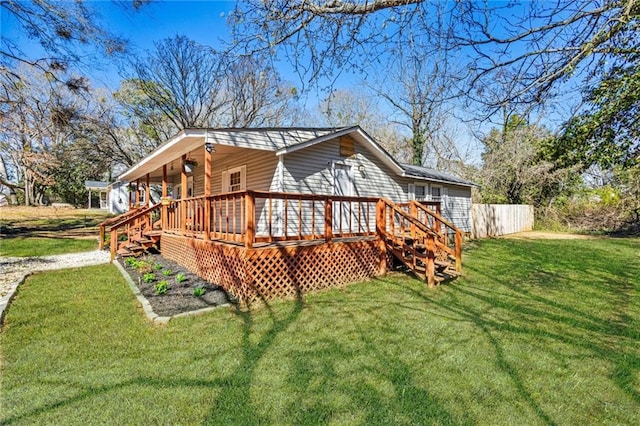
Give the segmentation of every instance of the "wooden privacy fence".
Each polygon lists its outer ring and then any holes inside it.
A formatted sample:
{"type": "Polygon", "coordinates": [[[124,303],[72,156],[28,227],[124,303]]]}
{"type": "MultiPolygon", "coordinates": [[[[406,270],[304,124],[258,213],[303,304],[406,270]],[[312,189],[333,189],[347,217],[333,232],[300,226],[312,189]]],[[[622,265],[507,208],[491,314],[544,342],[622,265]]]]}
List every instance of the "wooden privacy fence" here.
{"type": "Polygon", "coordinates": [[[472,219],[472,238],[481,238],[492,237],[526,231],[532,230],[534,223],[534,208],[530,205],[513,205],[491,204],[473,204],[471,213],[472,219]]]}

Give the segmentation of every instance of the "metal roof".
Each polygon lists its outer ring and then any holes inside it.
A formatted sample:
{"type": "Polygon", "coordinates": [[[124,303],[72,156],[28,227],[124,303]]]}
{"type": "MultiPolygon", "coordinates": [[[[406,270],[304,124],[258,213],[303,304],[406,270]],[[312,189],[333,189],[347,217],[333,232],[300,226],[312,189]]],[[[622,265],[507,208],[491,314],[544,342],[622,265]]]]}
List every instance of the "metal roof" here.
{"type": "Polygon", "coordinates": [[[478,186],[477,184],[460,178],[456,176],[443,172],[419,166],[407,164],[401,164],[401,166],[405,171],[405,176],[431,180],[462,185],[465,186],[478,186]]]}
{"type": "Polygon", "coordinates": [[[404,177],[432,180],[466,186],[476,186],[476,184],[446,173],[422,167],[398,163],[372,138],[362,129],[358,125],[339,128],[225,128],[221,129],[201,128],[187,129],[183,130],[159,146],[145,158],[119,176],[119,180],[131,181],[155,170],[173,159],[179,159],[181,155],[200,149],[208,142],[216,145],[216,149],[219,153],[229,149],[238,148],[261,150],[275,152],[277,156],[292,152],[348,134],[359,142],[367,145],[370,150],[397,174],[404,177]]]}
{"type": "Polygon", "coordinates": [[[91,180],[86,180],[85,183],[85,188],[88,189],[105,189],[109,186],[108,182],[97,181],[91,180]]]}

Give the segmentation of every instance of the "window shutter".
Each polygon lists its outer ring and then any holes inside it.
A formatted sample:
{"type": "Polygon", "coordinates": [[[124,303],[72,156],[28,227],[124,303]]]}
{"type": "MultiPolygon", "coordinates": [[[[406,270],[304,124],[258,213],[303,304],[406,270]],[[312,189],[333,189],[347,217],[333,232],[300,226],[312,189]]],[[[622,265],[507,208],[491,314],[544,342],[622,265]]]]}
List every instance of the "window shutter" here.
{"type": "Polygon", "coordinates": [[[408,199],[411,200],[415,200],[415,184],[409,183],[408,186],[408,199]]]}
{"type": "Polygon", "coordinates": [[[229,192],[229,183],[228,172],[223,170],[221,178],[222,185],[221,189],[223,194],[229,192]]]}
{"type": "Polygon", "coordinates": [[[246,165],[243,165],[241,168],[241,190],[246,190],[246,165]]]}

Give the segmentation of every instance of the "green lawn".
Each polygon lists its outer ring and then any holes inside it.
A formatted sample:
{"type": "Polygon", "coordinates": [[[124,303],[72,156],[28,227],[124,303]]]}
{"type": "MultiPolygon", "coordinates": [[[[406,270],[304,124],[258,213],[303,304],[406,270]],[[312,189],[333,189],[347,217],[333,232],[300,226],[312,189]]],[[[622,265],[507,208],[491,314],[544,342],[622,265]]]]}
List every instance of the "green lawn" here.
{"type": "Polygon", "coordinates": [[[305,302],[280,302],[248,314],[225,309],[201,316],[174,320],[164,327],[150,325],[124,281],[112,265],[39,274],[29,278],[10,307],[0,339],[3,356],[0,415],[1,424],[327,424],[640,424],[640,239],[599,239],[555,241],[490,240],[474,243],[464,254],[464,277],[432,291],[419,281],[398,274],[306,297],[305,302]]]}
{"type": "Polygon", "coordinates": [[[89,251],[94,250],[98,248],[98,244],[96,239],[59,238],[51,237],[38,238],[30,237],[26,238],[20,237],[13,237],[0,239],[0,256],[13,256],[17,257],[44,256],[89,251]]]}

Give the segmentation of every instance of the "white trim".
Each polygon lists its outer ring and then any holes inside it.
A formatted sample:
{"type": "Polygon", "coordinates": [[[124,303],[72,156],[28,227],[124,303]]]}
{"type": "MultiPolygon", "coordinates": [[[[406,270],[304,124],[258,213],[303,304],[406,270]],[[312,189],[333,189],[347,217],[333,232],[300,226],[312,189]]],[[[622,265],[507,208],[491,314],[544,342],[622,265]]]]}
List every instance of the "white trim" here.
{"type": "Polygon", "coordinates": [[[282,155],[278,157],[278,191],[280,192],[284,192],[284,155],[282,155]]]}
{"type": "Polygon", "coordinates": [[[194,144],[190,144],[181,148],[178,155],[174,156],[177,158],[182,154],[186,153],[204,144],[204,139],[207,135],[207,129],[184,129],[172,137],[162,144],[146,157],[123,173],[118,178],[119,181],[131,181],[142,176],[148,172],[152,172],[157,168],[168,162],[162,159],[161,164],[154,166],[152,164],[150,170],[145,171],[144,167],[158,158],[174,147],[180,144],[183,139],[190,138],[203,138],[202,142],[197,140],[194,144]]]}
{"type": "Polygon", "coordinates": [[[408,186],[408,192],[407,192],[409,201],[410,200],[415,200],[415,184],[413,183],[409,183],[408,186]]]}
{"type": "Polygon", "coordinates": [[[409,198],[411,200],[423,201],[427,201],[430,197],[430,186],[428,183],[421,181],[416,181],[408,184],[408,188],[409,198]],[[417,186],[424,188],[424,194],[423,199],[418,199],[416,195],[416,188],[417,186]]]}
{"type": "Polygon", "coordinates": [[[403,174],[402,177],[414,179],[422,181],[432,182],[445,185],[458,186],[467,187],[471,188],[472,187],[480,187],[480,185],[472,184],[467,184],[438,179],[434,178],[419,176],[414,175],[410,174],[403,174]]]}

